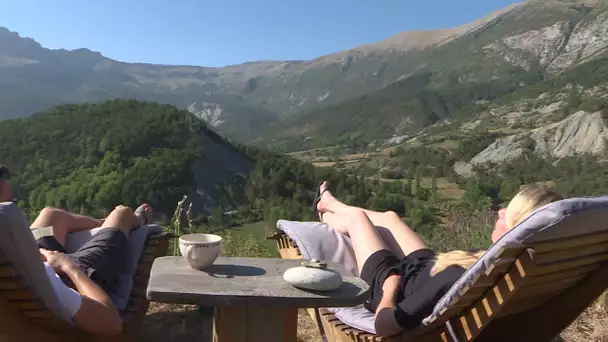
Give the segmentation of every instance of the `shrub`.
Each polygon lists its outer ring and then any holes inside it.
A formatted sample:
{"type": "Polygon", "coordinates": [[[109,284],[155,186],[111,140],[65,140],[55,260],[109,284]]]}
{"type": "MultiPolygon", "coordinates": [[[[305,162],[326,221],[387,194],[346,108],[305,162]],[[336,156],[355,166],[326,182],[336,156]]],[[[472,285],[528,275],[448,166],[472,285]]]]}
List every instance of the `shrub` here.
{"type": "Polygon", "coordinates": [[[234,234],[230,230],[223,236],[221,256],[240,257],[271,257],[270,253],[263,244],[263,242],[253,237],[253,235],[242,236],[234,234]]]}
{"type": "Polygon", "coordinates": [[[454,207],[445,211],[443,219],[443,227],[434,229],[429,237],[427,237],[427,242],[431,248],[439,252],[455,250],[470,250],[485,249],[491,245],[491,234],[496,218],[496,214],[492,211],[488,209],[478,211],[474,211],[466,208],[454,207]]]}

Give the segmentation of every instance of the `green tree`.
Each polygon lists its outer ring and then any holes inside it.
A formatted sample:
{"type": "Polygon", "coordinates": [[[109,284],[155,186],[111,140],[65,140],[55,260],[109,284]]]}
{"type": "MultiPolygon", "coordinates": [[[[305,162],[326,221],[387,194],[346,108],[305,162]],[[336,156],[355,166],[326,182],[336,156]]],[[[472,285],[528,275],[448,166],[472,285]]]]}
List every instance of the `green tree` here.
{"type": "Polygon", "coordinates": [[[407,176],[407,188],[409,192],[409,196],[412,196],[413,194],[413,180],[415,176],[415,166],[416,165],[410,164],[408,169],[407,176]]]}
{"type": "Polygon", "coordinates": [[[432,179],[432,186],[431,190],[432,194],[432,201],[433,203],[437,203],[438,199],[437,196],[437,173],[436,169],[433,170],[432,179]]]}
{"type": "Polygon", "coordinates": [[[221,206],[217,206],[212,209],[211,223],[213,228],[216,229],[220,229],[225,227],[226,225],[225,219],[224,210],[221,206]]]}
{"type": "Polygon", "coordinates": [[[477,211],[484,210],[490,206],[491,202],[491,198],[485,194],[484,190],[481,184],[477,179],[473,178],[469,178],[466,185],[466,190],[463,196],[463,202],[469,209],[477,211]]]}
{"type": "Polygon", "coordinates": [[[419,199],[422,193],[422,187],[421,183],[422,179],[422,167],[420,164],[416,169],[415,173],[416,181],[416,197],[419,199]]]}

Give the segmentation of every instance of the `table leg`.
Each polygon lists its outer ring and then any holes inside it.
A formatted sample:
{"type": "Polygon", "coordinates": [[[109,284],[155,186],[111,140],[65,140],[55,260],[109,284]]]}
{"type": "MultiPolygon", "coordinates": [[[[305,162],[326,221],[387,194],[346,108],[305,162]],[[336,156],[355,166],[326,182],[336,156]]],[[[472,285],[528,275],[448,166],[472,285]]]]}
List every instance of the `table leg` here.
{"type": "Polygon", "coordinates": [[[252,341],[277,342],[296,342],[297,336],[297,320],[298,312],[297,308],[279,308],[257,307],[224,307],[215,309],[214,317],[213,342],[248,342],[252,341]]]}

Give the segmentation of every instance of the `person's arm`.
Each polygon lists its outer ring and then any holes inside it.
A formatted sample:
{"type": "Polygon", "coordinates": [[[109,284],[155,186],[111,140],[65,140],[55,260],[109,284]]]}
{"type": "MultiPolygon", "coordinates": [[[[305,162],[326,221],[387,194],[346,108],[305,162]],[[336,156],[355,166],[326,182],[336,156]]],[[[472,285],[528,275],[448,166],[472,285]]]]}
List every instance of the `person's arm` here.
{"type": "Polygon", "coordinates": [[[82,329],[97,335],[114,336],[122,333],[122,319],[118,311],[105,291],[86,276],[82,270],[62,254],[41,249],[40,252],[45,257],[46,261],[57,273],[66,275],[71,281],[82,298],[81,306],[76,312],[73,317],[74,322],[82,329]]]}
{"type": "Polygon", "coordinates": [[[395,317],[396,303],[399,288],[400,276],[396,275],[392,275],[386,279],[383,285],[383,295],[376,310],[375,321],[375,325],[376,333],[381,336],[392,336],[398,334],[404,330],[399,324],[395,317]]]}
{"type": "Polygon", "coordinates": [[[83,329],[99,335],[119,335],[122,331],[122,319],[118,311],[109,297],[100,287],[87,277],[80,268],[71,264],[72,265],[63,270],[72,282],[82,297],[82,303],[80,308],[73,317],[74,321],[83,329]]]}

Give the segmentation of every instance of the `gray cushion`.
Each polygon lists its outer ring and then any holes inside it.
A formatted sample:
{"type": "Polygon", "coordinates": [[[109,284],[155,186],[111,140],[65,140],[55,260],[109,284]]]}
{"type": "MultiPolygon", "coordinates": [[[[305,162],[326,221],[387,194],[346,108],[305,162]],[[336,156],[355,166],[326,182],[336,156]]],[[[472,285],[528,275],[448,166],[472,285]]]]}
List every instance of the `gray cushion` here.
{"type": "Polygon", "coordinates": [[[354,307],[338,308],[329,308],[328,311],[332,312],[341,322],[359,330],[367,332],[374,334],[376,333],[375,326],[375,314],[366,309],[363,305],[359,305],[354,307]]]}
{"type": "Polygon", "coordinates": [[[68,322],[72,322],[70,316],[59,303],[48,279],[46,275],[37,244],[21,211],[14,203],[0,203],[0,247],[4,256],[10,260],[35,295],[40,298],[45,305],[52,313],[68,322]]]}
{"type": "Polygon", "coordinates": [[[459,291],[475,283],[478,277],[485,272],[496,260],[501,249],[505,247],[543,240],[547,240],[608,230],[608,196],[601,197],[573,198],[552,203],[538,209],[526,218],[491,246],[481,259],[468,269],[435,306],[432,314],[422,322],[427,324],[440,315],[443,310],[449,308],[450,304],[461,297],[459,291]]]}
{"type": "MultiPolygon", "coordinates": [[[[147,238],[151,234],[157,234],[163,231],[162,227],[152,224],[142,227],[132,232],[129,238],[129,248],[126,267],[124,272],[120,275],[116,287],[108,294],[117,308],[121,311],[125,309],[133,286],[133,278],[141,255],[147,238]]],[[[96,229],[87,230],[69,234],[65,250],[69,253],[73,253],[85,243],[90,240],[92,236],[96,234],[101,228],[94,228],[96,229]]]]}
{"type": "MultiPolygon", "coordinates": [[[[353,275],[358,276],[359,274],[354,252],[350,238],[328,227],[328,224],[317,222],[299,222],[280,220],[277,223],[277,228],[282,231],[295,241],[304,259],[315,259],[334,262],[342,264],[353,275]]],[[[344,323],[360,330],[375,333],[374,320],[374,314],[367,310],[361,305],[355,307],[339,308],[328,308],[328,310],[344,323]]]]}
{"type": "Polygon", "coordinates": [[[352,247],[351,239],[333,229],[329,228],[327,224],[319,222],[297,222],[293,221],[279,220],[277,223],[277,228],[282,231],[295,241],[304,258],[309,259],[315,258],[320,260],[337,262],[343,265],[352,274],[358,276],[358,269],[353,248],[352,247]]]}

